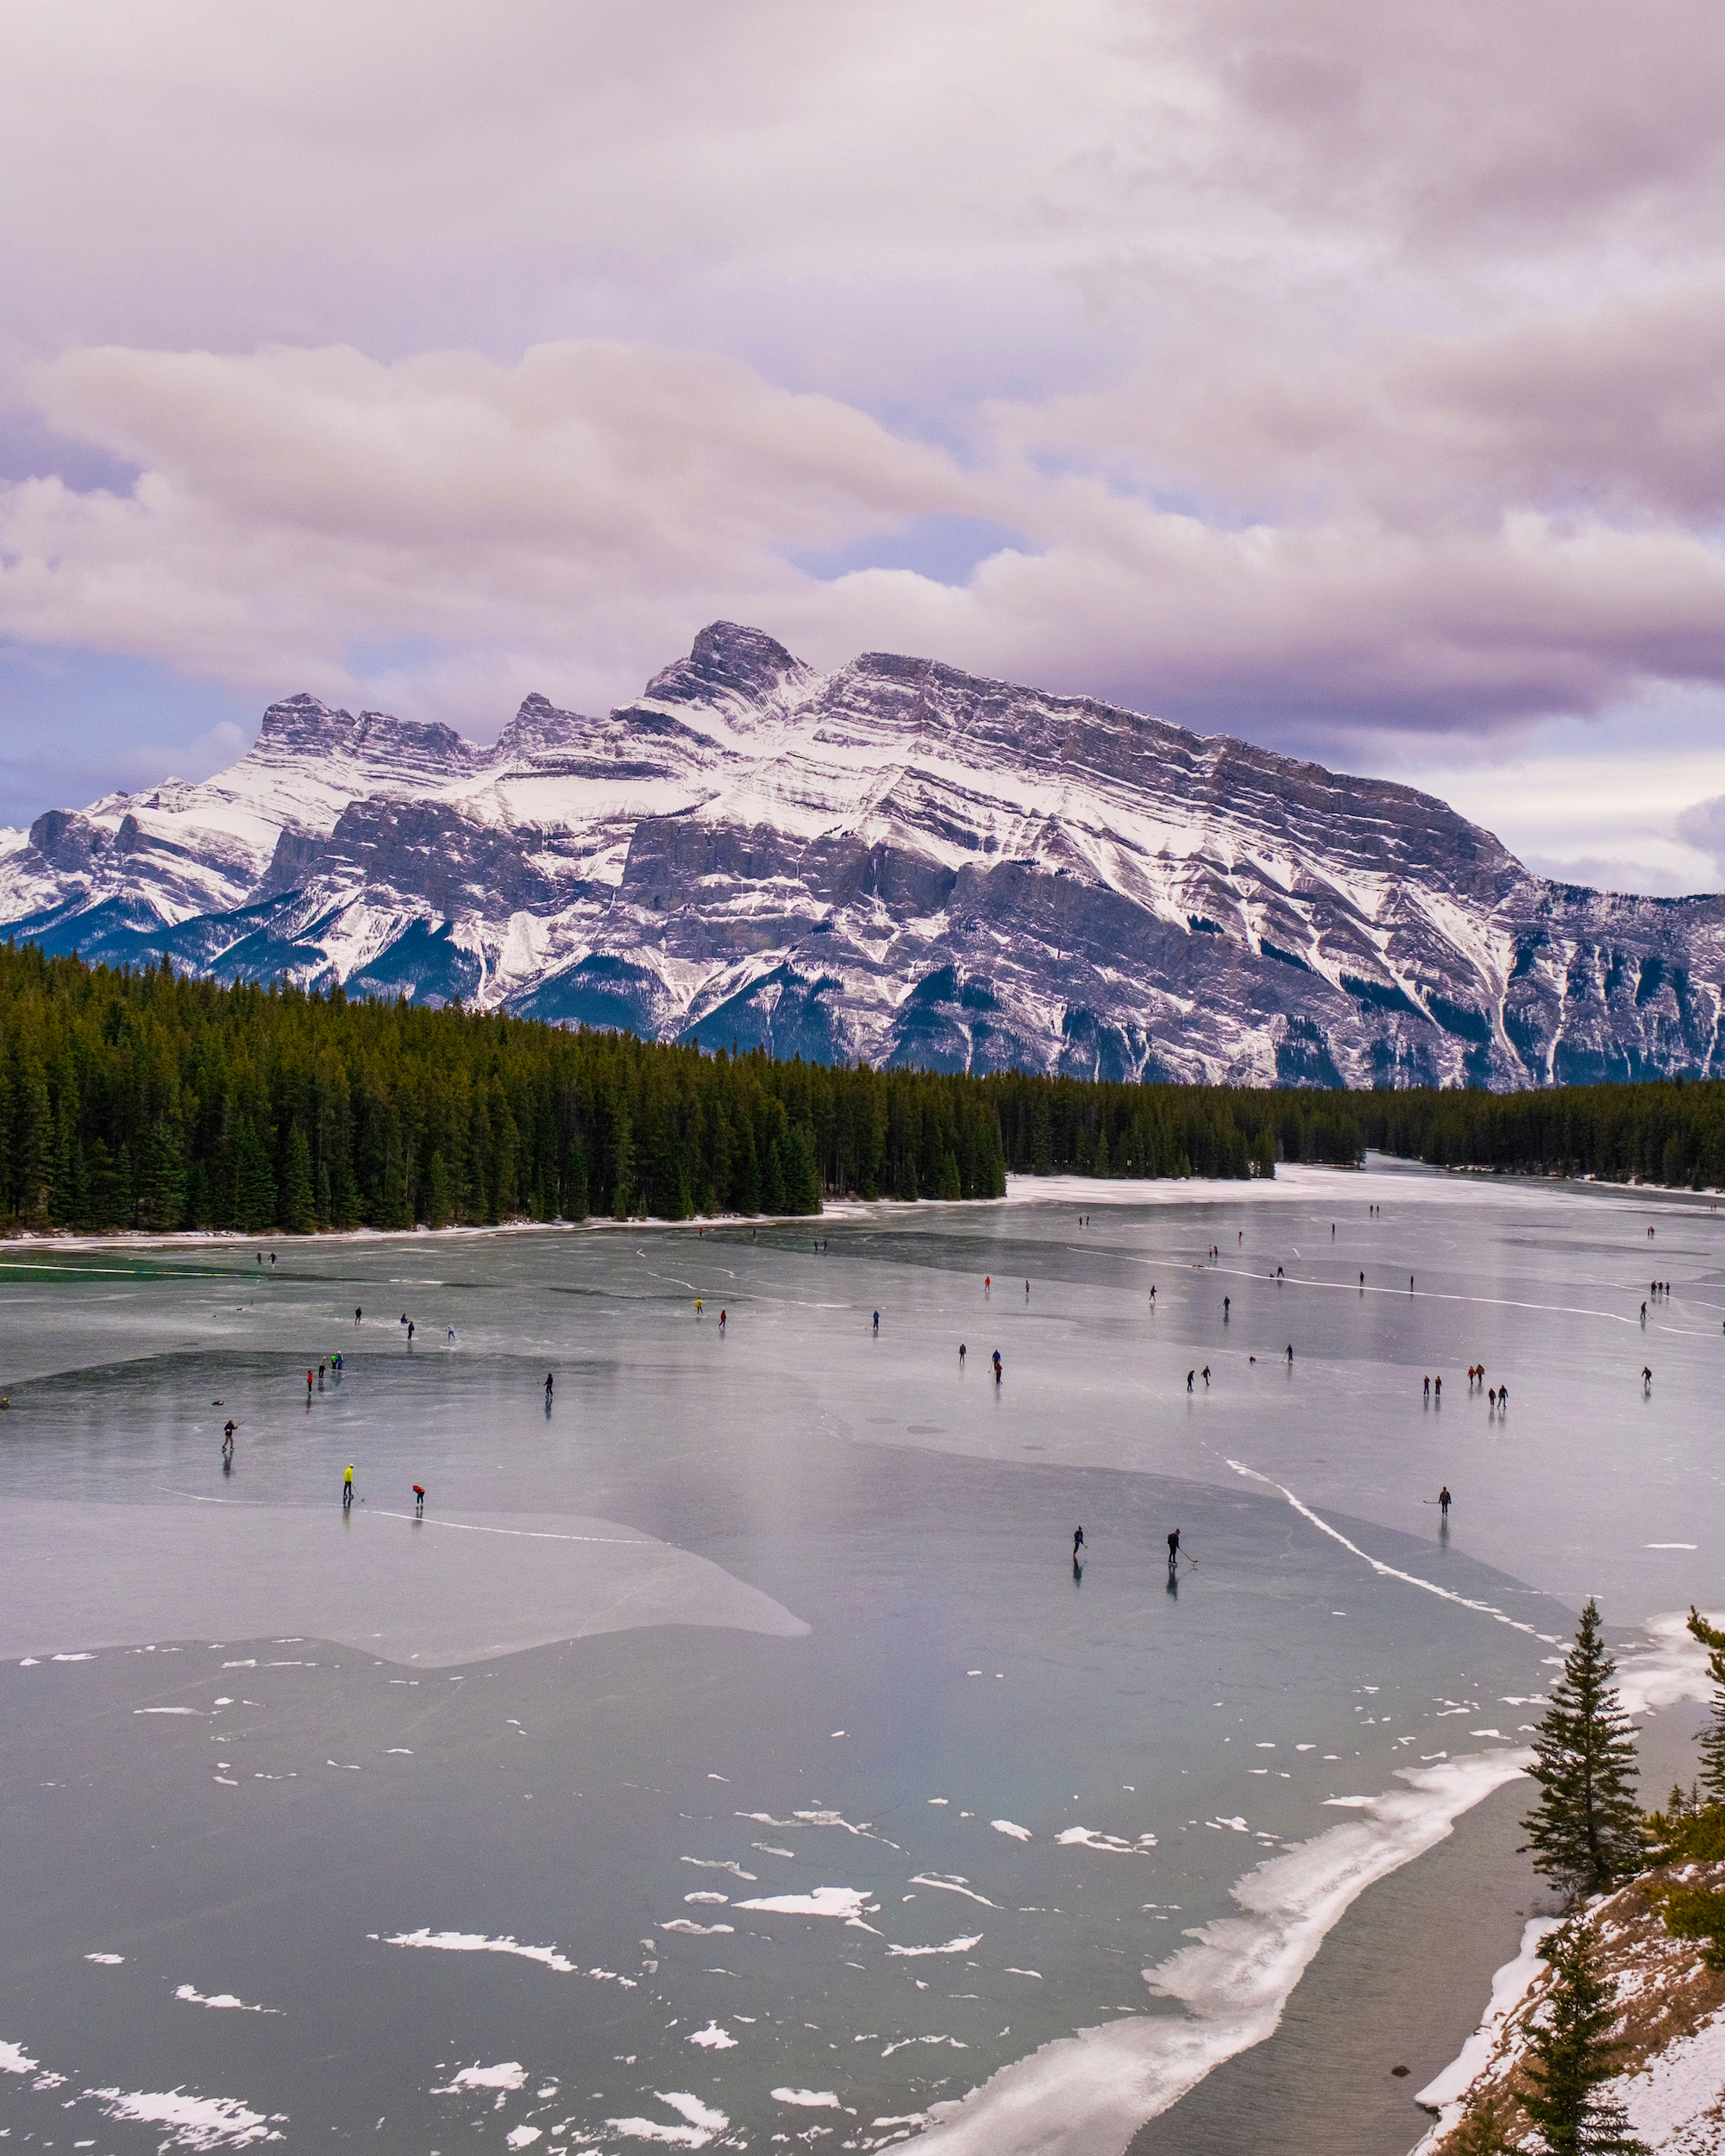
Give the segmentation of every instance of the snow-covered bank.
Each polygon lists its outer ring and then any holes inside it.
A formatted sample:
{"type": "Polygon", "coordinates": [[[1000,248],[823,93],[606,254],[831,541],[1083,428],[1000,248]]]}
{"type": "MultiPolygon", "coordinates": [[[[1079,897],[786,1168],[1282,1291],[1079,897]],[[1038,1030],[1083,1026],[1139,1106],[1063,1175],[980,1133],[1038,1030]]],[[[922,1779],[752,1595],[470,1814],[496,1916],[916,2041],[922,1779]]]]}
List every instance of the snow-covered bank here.
{"type": "MultiPolygon", "coordinates": [[[[1599,1939],[1603,1971],[1615,1990],[1617,2011],[1612,2038],[1622,2045],[1622,2071],[1600,2088],[1600,2097],[1623,2104],[1633,2133],[1664,2156],[1711,2156],[1725,2144],[1725,1973],[1705,1967],[1700,1943],[1672,1936],[1647,1891],[1666,1875],[1657,1871],[1592,1904],[1584,1917],[1599,1939]]],[[[1518,2102],[1526,2084],[1528,2028],[1539,2020],[1550,1977],[1535,1949],[1550,1922],[1529,1924],[1518,1959],[1498,1972],[1487,2018],[1453,2064],[1419,2094],[1418,2101],[1440,2114],[1412,2156],[1439,2156],[1489,2097],[1497,2107],[1501,2129],[1519,2147],[1529,2131],[1518,2102]]],[[[1725,1877],[1725,1865],[1684,1867],[1688,1883],[1719,1885],[1725,1877]]]]}

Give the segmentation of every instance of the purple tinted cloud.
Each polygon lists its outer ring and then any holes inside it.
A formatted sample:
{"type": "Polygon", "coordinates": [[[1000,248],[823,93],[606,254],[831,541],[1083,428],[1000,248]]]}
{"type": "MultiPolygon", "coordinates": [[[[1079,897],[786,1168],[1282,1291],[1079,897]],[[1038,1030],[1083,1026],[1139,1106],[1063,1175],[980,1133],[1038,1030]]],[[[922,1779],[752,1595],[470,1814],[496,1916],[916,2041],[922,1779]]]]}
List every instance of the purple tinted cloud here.
{"type": "Polygon", "coordinates": [[[529,686],[589,705],[622,699],[714,615],[756,620],[820,662],[891,645],[1338,755],[1397,734],[1502,743],[1553,714],[1596,714],[1654,691],[1724,681],[1725,41],[1700,5],[1385,8],[1354,1],[970,5],[523,6],[496,16],[434,0],[422,9],[311,5],[269,19],[195,4],[128,18],[102,41],[47,9],[23,20],[0,91],[1,245],[12,330],[0,378],[28,454],[0,483],[0,635],[135,659],[250,697],[307,686],[447,717],[481,732],[529,686]],[[1001,535],[955,553],[930,534],[1001,535]]]}

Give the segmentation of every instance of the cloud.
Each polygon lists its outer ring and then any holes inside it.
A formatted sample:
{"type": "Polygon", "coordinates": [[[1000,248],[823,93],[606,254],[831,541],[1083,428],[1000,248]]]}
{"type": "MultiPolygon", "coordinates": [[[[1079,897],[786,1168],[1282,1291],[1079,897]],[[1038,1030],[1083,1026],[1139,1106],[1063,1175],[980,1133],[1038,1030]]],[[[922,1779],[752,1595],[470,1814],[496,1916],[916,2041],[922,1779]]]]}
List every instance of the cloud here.
{"type": "Polygon", "coordinates": [[[135,657],[258,699],[301,686],[446,717],[483,734],[527,686],[589,706],[620,700],[715,615],[756,620],[823,664],[865,647],[906,649],[1352,761],[1403,734],[1500,747],[1550,714],[1606,712],[1658,686],[1724,680],[1725,43],[1700,0],[1649,0],[1631,25],[1595,0],[1392,10],[1359,0],[1179,0],[1152,11],[1126,0],[885,0],[868,9],[595,0],[492,11],[431,0],[410,20],[383,0],[315,1],[267,19],[185,0],[135,12],[99,41],[52,9],[22,18],[0,93],[0,180],[34,208],[4,238],[19,479],[0,489],[0,632],[135,657]]]}
{"type": "Polygon", "coordinates": [[[1725,794],[1698,801],[1683,811],[1675,820],[1676,834],[1683,843],[1711,859],[1716,874],[1725,883],[1725,794]]]}
{"type": "Polygon", "coordinates": [[[138,654],[227,682],[349,693],[379,672],[422,705],[532,678],[598,701],[623,699],[713,615],[755,619],[826,664],[867,646],[925,651],[988,673],[1114,695],[1212,726],[1489,728],[1509,718],[1599,709],[1647,681],[1725,679],[1725,557],[1711,536],[1673,521],[1632,524],[1527,509],[1489,519],[1389,517],[1364,504],[1234,525],[1156,502],[1088,472],[1045,473],[1003,429],[961,461],[829,396],[787,391],[726,356],[592,342],[536,347],[511,367],[462,352],[380,362],[344,348],[246,356],[74,348],[32,377],[46,423],[141,468],[131,491],[75,491],[51,476],[0,489],[0,628],[13,636],[138,654]],[[961,584],[900,568],[811,577],[792,556],[951,517],[994,523],[1026,536],[985,556],[961,584]]]}

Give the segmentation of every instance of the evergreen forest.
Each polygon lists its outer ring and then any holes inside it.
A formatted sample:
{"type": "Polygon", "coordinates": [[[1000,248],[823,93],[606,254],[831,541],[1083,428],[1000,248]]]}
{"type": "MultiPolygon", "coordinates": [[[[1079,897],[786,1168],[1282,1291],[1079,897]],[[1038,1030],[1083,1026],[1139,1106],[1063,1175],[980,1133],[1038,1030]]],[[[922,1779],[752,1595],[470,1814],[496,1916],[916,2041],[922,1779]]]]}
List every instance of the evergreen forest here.
{"type": "Polygon", "coordinates": [[[1327,1095],[1081,1082],[1012,1074],[982,1076],[776,1062],[488,1014],[252,985],[227,987],[160,968],[112,968],[0,945],[0,1226],[35,1231],[392,1229],[607,1215],[815,1214],[826,1195],[962,1200],[1001,1196],[1007,1169],[1159,1177],[1273,1174],[1276,1157],[1356,1160],[1357,1121],[1327,1095]]]}
{"type": "Polygon", "coordinates": [[[223,1229],[251,1233],[613,1217],[817,1213],[826,1197],[965,1200],[1001,1196],[1007,1171],[1151,1178],[1273,1175],[1279,1160],[1356,1164],[1366,1146],[1440,1164],[1702,1187],[1725,1187],[1725,1082],[1679,1081],[1496,1095],[1475,1092],[1346,1093],[1099,1082],[1015,1072],[982,1075],[769,1060],[466,1010],[357,1000],[281,985],[227,987],[160,968],[112,968],[0,945],[0,1230],[223,1229]]]}
{"type": "Polygon", "coordinates": [[[1725,1082],[1676,1078],[1630,1084],[1551,1088],[1500,1094],[1464,1090],[1388,1092],[1349,1095],[1364,1144],[1374,1150],[1440,1165],[1650,1183],[1697,1189],[1725,1188],[1725,1082]]]}

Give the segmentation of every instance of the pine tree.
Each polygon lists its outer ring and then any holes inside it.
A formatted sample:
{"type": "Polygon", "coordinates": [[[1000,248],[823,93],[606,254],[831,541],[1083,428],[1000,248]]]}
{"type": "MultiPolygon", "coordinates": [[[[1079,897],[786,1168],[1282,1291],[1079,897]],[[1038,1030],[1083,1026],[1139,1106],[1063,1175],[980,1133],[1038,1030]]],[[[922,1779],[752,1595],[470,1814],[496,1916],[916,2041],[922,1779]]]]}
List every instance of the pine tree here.
{"type": "MultiPolygon", "coordinates": [[[[784,1163],[785,1211],[798,1214],[818,1214],[821,1209],[820,1187],[812,1137],[806,1126],[800,1125],[787,1133],[781,1142],[784,1163]]],[[[957,1177],[956,1164],[953,1172],[955,1183],[957,1177]]]]}
{"type": "Polygon", "coordinates": [[[1528,2046],[1532,2086],[1523,2100],[1524,2109],[1540,2133],[1546,2156],[1650,2156],[1644,2144],[1629,2134],[1622,2106],[1596,2096],[1596,2090],[1616,2073],[1619,2046],[1609,2036],[1615,2015],[1614,1990],[1599,1968],[1596,1941],[1586,1923],[1576,1921],[1546,1939],[1539,1951],[1553,1972],[1546,1999],[1529,2028],[1528,2046]]]}
{"type": "Polygon", "coordinates": [[[1715,1689],[1711,1720],[1698,1741],[1701,1759],[1700,1788],[1712,1802],[1725,1802],[1725,1633],[1710,1626],[1691,1605],[1687,1626],[1692,1636],[1709,1651],[1709,1671],[1715,1689]]]}
{"type": "Polygon", "coordinates": [[[1443,2144],[1443,2156],[1518,2156],[1514,2146],[1506,2137],[1500,2124],[1500,2115],[1496,2098],[1489,2094],[1471,2112],[1460,2128],[1443,2144]]]}
{"type": "Polygon", "coordinates": [[[279,1207],[282,1225],[293,1233],[312,1233],[317,1225],[310,1148],[304,1131],[296,1122],[289,1135],[279,1207]]]}
{"type": "Polygon", "coordinates": [[[248,1115],[239,1115],[234,1135],[234,1222],[244,1233],[255,1234],[271,1226],[275,1220],[276,1200],[275,1183],[267,1153],[260,1141],[248,1115]]]}
{"type": "Polygon", "coordinates": [[[1572,1894],[1605,1891],[1645,1862],[1634,1786],[1636,1774],[1634,1735],[1612,1683],[1615,1664],[1603,1645],[1597,1604],[1591,1598],[1584,1608],[1574,1645],[1535,1732],[1534,1776],[1543,1794],[1522,1822],[1538,1868],[1572,1894]]]}
{"type": "Polygon", "coordinates": [[[185,1210],[187,1179],[179,1138],[172,1126],[164,1119],[154,1123],[144,1144],[137,1205],[138,1225],[148,1232],[172,1232],[179,1227],[185,1210]]]}
{"type": "Polygon", "coordinates": [[[435,1151],[428,1163],[426,1177],[425,1214],[428,1225],[434,1229],[442,1228],[449,1224],[450,1207],[448,1175],[442,1151],[435,1151]]]}

